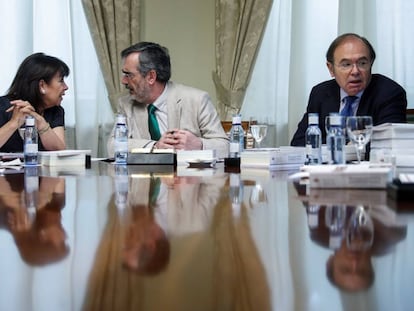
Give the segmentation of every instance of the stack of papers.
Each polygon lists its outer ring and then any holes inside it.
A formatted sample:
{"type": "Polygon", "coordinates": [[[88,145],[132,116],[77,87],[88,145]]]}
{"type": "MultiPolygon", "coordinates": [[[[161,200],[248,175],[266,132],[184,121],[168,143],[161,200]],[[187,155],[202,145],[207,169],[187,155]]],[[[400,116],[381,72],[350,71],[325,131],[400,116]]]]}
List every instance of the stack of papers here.
{"type": "Polygon", "coordinates": [[[414,167],[414,124],[402,123],[386,123],[374,127],[371,140],[371,159],[378,162],[388,162],[393,161],[397,167],[414,167]]]}
{"type": "MultiPolygon", "coordinates": [[[[347,162],[356,161],[358,160],[355,146],[351,144],[344,146],[345,152],[345,161],[347,162]]],[[[322,162],[324,163],[328,163],[329,161],[330,156],[326,145],[322,145],[322,162]]],[[[365,157],[365,150],[363,150],[361,154],[361,159],[364,159],[365,157]]]]}
{"type": "Polygon", "coordinates": [[[302,178],[309,178],[309,188],[345,188],[368,189],[385,189],[388,183],[392,181],[393,173],[390,166],[383,167],[379,166],[373,166],[368,163],[362,163],[364,164],[352,165],[326,165],[304,166],[301,168],[302,172],[302,178]]]}
{"type": "Polygon", "coordinates": [[[91,150],[61,150],[57,151],[38,151],[38,161],[40,165],[49,166],[49,167],[60,166],[60,167],[65,166],[65,167],[70,166],[75,166],[86,167],[86,158],[91,155],[91,150]]]}
{"type": "Polygon", "coordinates": [[[297,147],[283,146],[278,148],[270,148],[252,149],[246,150],[241,153],[240,162],[240,166],[247,168],[249,167],[254,168],[265,168],[273,170],[288,170],[297,169],[302,166],[305,162],[306,156],[304,147],[297,147]]]}
{"type": "Polygon", "coordinates": [[[10,172],[15,172],[20,171],[23,167],[23,162],[19,159],[21,158],[16,158],[16,159],[8,161],[0,161],[0,173],[5,174],[3,173],[10,172]]]}

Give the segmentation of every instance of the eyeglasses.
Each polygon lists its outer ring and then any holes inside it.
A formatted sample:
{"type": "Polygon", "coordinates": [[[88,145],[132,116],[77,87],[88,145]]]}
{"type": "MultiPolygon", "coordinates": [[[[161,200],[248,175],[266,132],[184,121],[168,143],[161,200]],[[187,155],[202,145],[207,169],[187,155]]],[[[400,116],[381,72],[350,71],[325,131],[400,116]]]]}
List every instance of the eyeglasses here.
{"type": "Polygon", "coordinates": [[[345,71],[351,71],[354,67],[355,64],[359,71],[365,71],[369,70],[372,64],[371,63],[369,60],[364,59],[362,60],[358,60],[358,61],[354,63],[347,61],[343,61],[338,64],[335,64],[340,70],[345,71]]]}
{"type": "Polygon", "coordinates": [[[135,77],[136,74],[135,73],[123,71],[122,73],[123,77],[128,78],[126,79],[131,79],[135,77]]]}

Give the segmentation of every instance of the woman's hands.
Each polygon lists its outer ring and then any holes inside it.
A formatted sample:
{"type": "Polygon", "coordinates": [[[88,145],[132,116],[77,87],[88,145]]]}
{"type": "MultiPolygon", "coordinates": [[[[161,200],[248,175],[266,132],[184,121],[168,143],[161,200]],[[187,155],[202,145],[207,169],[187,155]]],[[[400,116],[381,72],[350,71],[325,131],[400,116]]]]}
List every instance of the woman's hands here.
{"type": "Polygon", "coordinates": [[[13,112],[12,115],[11,122],[15,123],[16,129],[20,127],[24,124],[26,115],[32,115],[33,113],[37,114],[35,111],[34,107],[27,101],[17,100],[15,100],[10,102],[12,106],[5,111],[8,112],[13,112]]]}
{"type": "Polygon", "coordinates": [[[3,145],[12,134],[25,123],[25,117],[29,115],[33,116],[35,120],[37,129],[42,143],[46,150],[62,150],[66,148],[66,146],[63,126],[56,127],[51,129],[49,124],[40,113],[36,112],[33,106],[28,101],[18,100],[14,100],[10,102],[12,106],[5,111],[8,112],[13,112],[12,117],[7,128],[0,129],[0,146],[3,145]]]}

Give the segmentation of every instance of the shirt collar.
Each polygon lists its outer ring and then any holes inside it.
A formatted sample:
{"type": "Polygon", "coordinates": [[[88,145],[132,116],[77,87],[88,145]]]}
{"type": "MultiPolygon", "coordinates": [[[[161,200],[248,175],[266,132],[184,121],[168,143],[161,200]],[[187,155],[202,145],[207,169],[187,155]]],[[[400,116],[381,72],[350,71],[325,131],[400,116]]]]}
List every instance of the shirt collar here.
{"type": "Polygon", "coordinates": [[[157,98],[153,104],[158,110],[163,111],[165,110],[166,102],[167,97],[168,83],[166,83],[163,91],[159,97],[157,98]]]}

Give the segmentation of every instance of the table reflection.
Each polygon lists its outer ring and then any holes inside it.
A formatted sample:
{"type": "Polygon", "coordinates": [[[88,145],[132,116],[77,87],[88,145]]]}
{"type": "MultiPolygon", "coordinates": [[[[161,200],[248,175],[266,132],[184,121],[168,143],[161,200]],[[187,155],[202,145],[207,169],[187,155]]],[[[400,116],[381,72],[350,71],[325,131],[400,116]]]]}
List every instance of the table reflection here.
{"type": "MultiPolygon", "coordinates": [[[[414,214],[400,213],[390,207],[385,191],[315,191],[295,186],[287,177],[289,173],[254,169],[226,173],[219,163],[216,169],[175,171],[169,167],[117,166],[101,162],[93,162],[92,169],[80,170],[40,170],[40,175],[20,173],[0,176],[0,274],[5,282],[0,282],[0,310],[265,310],[410,310],[414,269],[412,265],[414,214]],[[22,257],[15,235],[24,232],[39,235],[37,227],[50,228],[51,245],[64,245],[60,256],[46,259],[44,264],[34,264],[22,257]],[[347,239],[351,218],[357,209],[363,209],[363,220],[371,219],[373,226],[372,244],[369,238],[353,245],[364,246],[357,252],[348,250],[347,239]],[[49,215],[42,221],[43,214],[49,215]]],[[[36,256],[46,256],[47,252],[32,246],[36,256]]],[[[358,225],[352,237],[364,232],[358,225]]]]}
{"type": "Polygon", "coordinates": [[[0,176],[0,195],[1,227],[9,231],[13,238],[21,257],[27,264],[35,266],[44,265],[59,261],[66,257],[69,252],[69,247],[66,242],[66,234],[61,222],[61,211],[65,206],[65,179],[45,176],[39,177],[36,171],[27,171],[24,173],[13,173],[0,176]]]}
{"type": "Polygon", "coordinates": [[[369,289],[373,285],[375,274],[372,263],[372,257],[379,257],[395,251],[396,245],[405,239],[407,234],[407,225],[401,223],[397,218],[396,212],[388,207],[386,193],[378,190],[361,190],[353,189],[347,190],[329,189],[308,189],[306,185],[295,184],[300,198],[306,208],[310,238],[314,243],[333,250],[326,263],[326,274],[329,281],[338,288],[350,292],[356,292],[369,289]]]}
{"type": "Polygon", "coordinates": [[[234,304],[241,306],[247,304],[259,310],[270,310],[270,298],[263,265],[251,234],[247,209],[243,201],[242,191],[237,190],[237,200],[229,188],[243,188],[239,175],[231,177],[239,181],[236,185],[232,184],[229,175],[222,173],[207,177],[197,176],[178,176],[173,173],[157,172],[159,173],[140,172],[135,168],[129,167],[128,181],[120,181],[118,173],[123,169],[109,167],[109,175],[113,176],[115,193],[111,197],[108,203],[108,218],[97,249],[91,273],[88,279],[86,299],[83,308],[87,310],[103,310],[110,309],[121,310],[139,308],[151,310],[225,310],[234,304]],[[237,218],[234,212],[234,201],[240,204],[237,218]],[[119,207],[119,192],[126,203],[119,207]],[[127,196],[123,190],[127,186],[127,196]]]}

